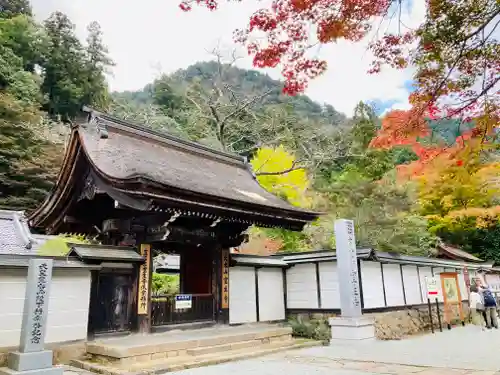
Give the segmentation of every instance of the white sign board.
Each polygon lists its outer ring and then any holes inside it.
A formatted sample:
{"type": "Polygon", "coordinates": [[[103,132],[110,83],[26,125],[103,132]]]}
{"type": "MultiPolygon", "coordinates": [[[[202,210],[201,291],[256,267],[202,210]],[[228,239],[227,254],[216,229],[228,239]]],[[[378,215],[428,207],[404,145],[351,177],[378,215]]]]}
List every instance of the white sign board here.
{"type": "Polygon", "coordinates": [[[425,277],[426,288],[427,294],[428,299],[436,298],[439,294],[439,283],[438,278],[434,277],[425,277]]]}
{"type": "Polygon", "coordinates": [[[335,221],[334,229],[335,231],[336,247],[337,267],[339,278],[339,287],[340,295],[341,315],[344,317],[358,317],[362,315],[361,306],[361,299],[359,281],[357,258],[356,245],[354,230],[354,222],[351,220],[340,219],[335,221]]]}
{"type": "Polygon", "coordinates": [[[192,296],[190,295],[176,295],[175,298],[175,308],[176,310],[181,309],[188,309],[192,308],[192,296]]]}

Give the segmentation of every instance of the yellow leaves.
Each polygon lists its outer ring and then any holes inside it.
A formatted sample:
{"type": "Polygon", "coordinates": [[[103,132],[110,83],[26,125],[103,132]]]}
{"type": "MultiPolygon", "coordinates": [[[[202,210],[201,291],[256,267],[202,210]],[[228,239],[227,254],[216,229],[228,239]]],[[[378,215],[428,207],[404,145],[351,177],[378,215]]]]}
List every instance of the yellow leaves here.
{"type": "Polygon", "coordinates": [[[493,227],[500,223],[500,206],[492,206],[494,207],[485,208],[475,207],[458,210],[453,211],[441,218],[435,218],[435,220],[448,227],[460,227],[464,229],[485,229],[493,227]]]}
{"type": "Polygon", "coordinates": [[[268,191],[285,199],[293,205],[303,207],[310,207],[312,203],[311,198],[307,196],[307,191],[310,185],[307,173],[304,169],[298,167],[297,162],[294,155],[286,151],[282,145],[275,148],[264,147],[258,150],[251,162],[254,172],[256,173],[258,182],[268,191]],[[259,173],[274,173],[268,174],[259,175],[259,173]]]}
{"type": "Polygon", "coordinates": [[[37,251],[37,255],[44,256],[63,256],[67,255],[70,249],[68,245],[69,243],[80,244],[89,243],[89,241],[84,235],[74,234],[62,234],[58,236],[55,236],[44,243],[42,245],[37,251]]]}

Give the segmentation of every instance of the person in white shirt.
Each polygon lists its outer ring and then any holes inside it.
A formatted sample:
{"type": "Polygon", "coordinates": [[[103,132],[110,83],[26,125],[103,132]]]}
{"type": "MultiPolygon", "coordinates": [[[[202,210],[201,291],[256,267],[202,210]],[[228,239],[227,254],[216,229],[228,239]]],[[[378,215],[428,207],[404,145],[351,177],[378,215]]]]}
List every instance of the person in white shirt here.
{"type": "Polygon", "coordinates": [[[470,301],[469,299],[470,306],[470,310],[472,322],[475,326],[479,326],[484,331],[484,320],[483,318],[484,304],[481,296],[476,285],[471,285],[470,290],[470,301]]]}

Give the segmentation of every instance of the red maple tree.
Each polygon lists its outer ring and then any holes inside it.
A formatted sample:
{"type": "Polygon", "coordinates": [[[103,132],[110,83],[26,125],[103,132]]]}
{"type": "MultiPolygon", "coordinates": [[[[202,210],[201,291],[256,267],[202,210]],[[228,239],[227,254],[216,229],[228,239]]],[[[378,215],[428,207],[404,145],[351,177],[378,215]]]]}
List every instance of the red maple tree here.
{"type": "MultiPolygon", "coordinates": [[[[387,125],[391,119],[395,121],[391,127],[398,129],[390,135],[397,142],[411,142],[420,130],[420,137],[428,131],[424,125],[424,118],[455,118],[465,122],[480,120],[484,124],[470,134],[481,137],[498,125],[500,102],[500,47],[497,37],[500,20],[500,3],[496,0],[426,0],[427,10],[424,22],[415,29],[397,33],[387,33],[369,44],[375,58],[369,71],[376,74],[386,65],[400,70],[411,66],[416,68],[414,76],[414,90],[409,99],[413,109],[405,114],[396,111],[386,119],[387,125]],[[410,137],[404,141],[402,134],[406,134],[410,137]]],[[[318,44],[334,43],[341,40],[356,42],[361,40],[383,19],[397,13],[404,5],[404,0],[273,0],[269,8],[260,9],[251,16],[247,26],[235,32],[235,40],[246,46],[256,67],[281,67],[285,79],[284,92],[290,95],[304,92],[309,81],[323,73],[327,68],[327,62],[310,55],[311,47],[318,44]],[[266,38],[252,38],[263,34],[266,38]]],[[[184,0],[180,5],[183,10],[189,11],[193,5],[203,6],[215,11],[222,3],[230,0],[184,0]]],[[[435,145],[429,148],[422,145],[418,151],[425,158],[436,152],[435,145]]]]}

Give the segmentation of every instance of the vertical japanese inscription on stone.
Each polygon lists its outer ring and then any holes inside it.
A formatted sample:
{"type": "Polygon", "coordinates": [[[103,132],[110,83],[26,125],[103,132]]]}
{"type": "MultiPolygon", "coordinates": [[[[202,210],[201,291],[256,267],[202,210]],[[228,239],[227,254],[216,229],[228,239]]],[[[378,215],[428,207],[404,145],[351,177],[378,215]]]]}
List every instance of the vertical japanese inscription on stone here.
{"type": "Polygon", "coordinates": [[[358,271],[355,236],[354,229],[354,224],[352,220],[341,219],[335,222],[336,252],[340,294],[341,311],[342,317],[357,317],[361,316],[361,301],[358,271]]]}
{"type": "Polygon", "coordinates": [[[148,314],[149,285],[150,269],[150,249],[151,249],[149,244],[141,244],[140,251],[141,255],[145,258],[145,263],[141,265],[139,269],[138,298],[138,315],[144,315],[148,314]]]}
{"type": "Polygon", "coordinates": [[[229,249],[222,249],[221,269],[222,283],[222,294],[221,309],[229,309],[229,258],[230,256],[229,249]]]}
{"type": "Polygon", "coordinates": [[[44,342],[48,312],[48,306],[53,263],[52,259],[30,259],[27,277],[26,290],[20,341],[20,352],[24,353],[42,351],[44,348],[44,342]]]}

